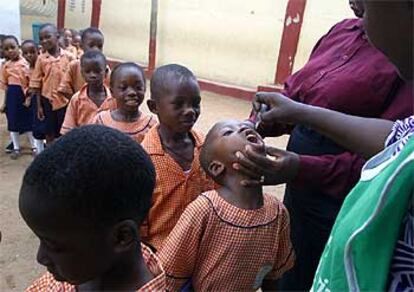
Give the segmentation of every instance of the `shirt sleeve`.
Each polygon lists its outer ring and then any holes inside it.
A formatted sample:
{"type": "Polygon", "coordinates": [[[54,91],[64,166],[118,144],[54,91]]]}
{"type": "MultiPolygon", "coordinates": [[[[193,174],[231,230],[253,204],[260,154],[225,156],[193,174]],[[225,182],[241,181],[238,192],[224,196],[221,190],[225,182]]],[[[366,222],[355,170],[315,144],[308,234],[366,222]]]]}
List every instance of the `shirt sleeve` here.
{"type": "Polygon", "coordinates": [[[276,279],[280,278],[283,274],[294,266],[295,259],[295,255],[293,247],[291,242],[290,235],[290,221],[289,214],[286,208],[281,204],[279,204],[281,212],[280,216],[281,220],[280,229],[278,233],[278,248],[275,257],[276,261],[270,273],[266,277],[265,279],[276,279]]]}
{"type": "Polygon", "coordinates": [[[70,62],[69,68],[64,74],[64,75],[60,83],[58,88],[58,92],[60,92],[66,95],[70,95],[74,94],[74,85],[73,87],[74,81],[74,68],[75,66],[71,63],[70,62]]]}
{"type": "Polygon", "coordinates": [[[42,83],[43,73],[41,59],[39,58],[36,62],[35,67],[32,73],[29,85],[30,88],[41,89],[42,87],[42,83]]]}
{"type": "Polygon", "coordinates": [[[345,152],[338,155],[326,155],[316,156],[300,155],[299,171],[293,182],[295,184],[305,186],[310,188],[314,187],[322,190],[327,194],[333,197],[343,199],[358,181],[360,177],[360,173],[365,161],[360,155],[349,152],[345,152]]]}
{"type": "Polygon", "coordinates": [[[165,270],[167,278],[167,291],[177,291],[190,280],[198,259],[200,242],[207,222],[208,217],[209,205],[207,201],[204,197],[200,196],[194,201],[188,205],[174,228],[164,243],[158,255],[165,270]]]}
{"type": "Polygon", "coordinates": [[[61,128],[60,133],[63,135],[67,133],[74,128],[78,126],[76,119],[77,114],[76,110],[77,106],[77,99],[73,97],[70,101],[66,111],[64,121],[61,128]]]}

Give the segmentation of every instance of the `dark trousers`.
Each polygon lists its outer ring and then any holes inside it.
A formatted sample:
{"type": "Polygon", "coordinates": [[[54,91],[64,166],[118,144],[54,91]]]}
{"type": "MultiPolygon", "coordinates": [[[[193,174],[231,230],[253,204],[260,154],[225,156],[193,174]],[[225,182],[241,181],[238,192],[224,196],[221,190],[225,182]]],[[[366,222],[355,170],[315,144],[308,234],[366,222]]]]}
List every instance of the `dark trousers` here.
{"type": "MultiPolygon", "coordinates": [[[[286,291],[292,290],[297,291],[309,291],[311,287],[318,264],[334,223],[343,201],[324,194],[323,189],[312,188],[305,186],[300,186],[292,184],[288,184],[285,193],[284,202],[290,214],[291,224],[291,239],[296,255],[295,266],[282,277],[278,282],[278,289],[286,291]]],[[[326,154],[338,154],[345,151],[328,139],[308,128],[301,126],[296,126],[291,135],[287,149],[298,154],[316,156],[326,154]]]]}

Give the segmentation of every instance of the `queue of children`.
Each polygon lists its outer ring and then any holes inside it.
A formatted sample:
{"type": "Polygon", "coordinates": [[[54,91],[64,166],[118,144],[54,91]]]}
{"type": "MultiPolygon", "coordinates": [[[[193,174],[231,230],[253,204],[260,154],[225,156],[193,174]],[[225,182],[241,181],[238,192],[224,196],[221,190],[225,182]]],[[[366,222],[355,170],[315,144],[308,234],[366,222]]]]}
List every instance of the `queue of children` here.
{"type": "Polygon", "coordinates": [[[38,33],[42,50],[32,41],[24,41],[20,47],[16,37],[6,36],[2,41],[3,52],[7,60],[2,67],[1,82],[6,91],[5,105],[1,109],[7,113],[8,128],[13,145],[13,157],[20,155],[19,135],[25,133],[30,137],[36,158],[25,172],[18,205],[23,218],[40,240],[37,260],[47,268],[47,273],[30,285],[27,291],[81,291],[85,290],[176,291],[185,289],[225,291],[275,290],[275,280],[294,265],[295,254],[290,241],[289,215],[285,207],[275,197],[263,193],[262,187],[246,188],[239,183],[246,178],[230,166],[237,161],[236,153],[250,144],[266,147],[257,132],[242,121],[224,121],[216,124],[206,136],[192,128],[200,115],[201,92],[196,77],[187,67],[176,64],[164,65],[155,70],[150,81],[150,97],[146,104],[152,114],[144,114],[141,109],[147,87],[145,72],[139,65],[129,62],[118,64],[110,72],[103,50],[104,36],[98,28],[86,28],[81,35],[67,28],[60,33],[54,24],[44,24],[38,33]],[[74,43],[75,36],[80,40],[80,47],[74,43]]]}

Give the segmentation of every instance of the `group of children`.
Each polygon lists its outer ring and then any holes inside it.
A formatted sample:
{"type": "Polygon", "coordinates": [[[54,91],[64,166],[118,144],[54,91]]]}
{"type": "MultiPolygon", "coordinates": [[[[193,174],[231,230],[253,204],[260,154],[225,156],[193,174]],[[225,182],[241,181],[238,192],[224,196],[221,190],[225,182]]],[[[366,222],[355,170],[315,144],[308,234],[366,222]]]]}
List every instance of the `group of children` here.
{"type": "Polygon", "coordinates": [[[244,187],[241,182],[247,178],[232,167],[237,160],[236,154],[249,145],[265,148],[264,143],[255,130],[242,121],[224,121],[217,123],[205,137],[193,128],[200,114],[200,90],[196,77],[188,68],[175,64],[164,65],[155,70],[150,81],[150,97],[146,105],[156,117],[144,114],[140,109],[146,92],[146,79],[143,69],[134,63],[121,63],[110,71],[102,51],[104,36],[97,28],[88,28],[81,34],[81,46],[84,52],[79,59],[59,46],[58,31],[53,24],[45,24],[40,29],[40,42],[45,52],[31,63],[22,43],[21,50],[30,65],[20,56],[18,41],[9,35],[1,41],[8,60],[2,67],[2,82],[6,89],[6,110],[9,126],[13,123],[11,108],[19,103],[19,114],[15,118],[22,124],[23,109],[27,112],[29,128],[10,128],[15,151],[19,150],[18,134],[33,131],[35,141],[43,141],[42,133],[49,144],[45,151],[34,142],[38,155],[25,173],[19,199],[19,207],[23,218],[41,241],[37,257],[39,263],[47,267],[48,272],[29,287],[27,291],[81,291],[85,290],[174,291],[184,290],[245,291],[275,289],[275,280],[294,265],[294,253],[290,241],[289,216],[284,206],[274,197],[263,193],[261,187],[244,187]]]}

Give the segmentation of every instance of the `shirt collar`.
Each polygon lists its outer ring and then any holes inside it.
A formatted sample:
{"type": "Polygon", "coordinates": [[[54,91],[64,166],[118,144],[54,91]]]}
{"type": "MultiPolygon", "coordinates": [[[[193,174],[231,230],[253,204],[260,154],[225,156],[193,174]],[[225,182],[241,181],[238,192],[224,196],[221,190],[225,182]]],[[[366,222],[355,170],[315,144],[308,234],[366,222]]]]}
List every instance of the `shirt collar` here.
{"type": "MultiPolygon", "coordinates": [[[[163,149],[159,133],[158,132],[159,125],[156,125],[150,129],[146,135],[144,142],[146,139],[145,148],[147,150],[148,155],[165,155],[165,150],[163,149]]],[[[190,133],[193,137],[195,141],[195,148],[201,148],[202,145],[204,140],[202,135],[192,129],[190,133]]]]}
{"type": "MultiPolygon", "coordinates": [[[[89,99],[88,95],[87,94],[87,84],[85,83],[80,89],[78,95],[80,99],[89,99]]],[[[112,99],[111,93],[108,87],[104,84],[103,86],[104,86],[106,94],[106,100],[111,99],[112,99]]]]}
{"type": "Polygon", "coordinates": [[[357,18],[351,20],[354,20],[350,22],[345,28],[348,30],[358,30],[356,29],[364,30],[363,23],[363,19],[357,18]]]}

